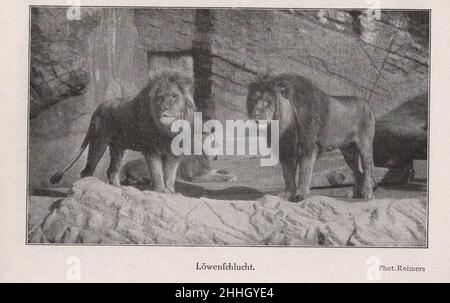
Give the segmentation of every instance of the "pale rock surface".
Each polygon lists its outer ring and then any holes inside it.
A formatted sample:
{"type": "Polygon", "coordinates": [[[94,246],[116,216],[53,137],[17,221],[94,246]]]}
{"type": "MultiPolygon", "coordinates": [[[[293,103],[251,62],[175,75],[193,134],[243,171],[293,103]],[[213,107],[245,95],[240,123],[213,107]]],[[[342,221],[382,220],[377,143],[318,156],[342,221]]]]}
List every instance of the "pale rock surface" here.
{"type": "Polygon", "coordinates": [[[283,246],[287,245],[310,246],[326,245],[345,246],[426,246],[426,212],[427,204],[424,199],[381,199],[368,202],[362,201],[347,202],[321,196],[314,196],[300,203],[288,202],[279,197],[267,195],[259,201],[217,200],[203,198],[197,199],[176,195],[160,194],[150,191],[140,191],[135,188],[123,186],[119,188],[108,185],[92,177],[82,179],[74,183],[66,198],[56,201],[49,209],[48,215],[44,216],[40,224],[30,225],[28,239],[30,243],[75,243],[98,244],[217,245],[235,245],[239,246],[260,245],[272,245],[283,246]]]}

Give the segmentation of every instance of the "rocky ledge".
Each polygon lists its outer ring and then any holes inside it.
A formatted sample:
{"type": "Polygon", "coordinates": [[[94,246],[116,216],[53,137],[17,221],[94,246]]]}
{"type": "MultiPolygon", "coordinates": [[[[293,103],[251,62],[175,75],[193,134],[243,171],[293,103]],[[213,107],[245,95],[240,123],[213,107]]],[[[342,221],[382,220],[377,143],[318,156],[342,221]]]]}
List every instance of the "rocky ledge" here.
{"type": "Polygon", "coordinates": [[[313,196],[299,203],[290,203],[279,197],[267,195],[258,201],[216,200],[205,198],[196,199],[177,195],[160,194],[150,191],[140,191],[136,188],[123,186],[119,188],[108,185],[95,178],[86,178],[80,180],[73,185],[66,197],[52,203],[47,214],[29,230],[29,243],[74,243],[97,244],[216,245],[235,245],[239,246],[260,245],[270,245],[317,246],[322,245],[345,246],[426,246],[426,216],[427,202],[423,199],[379,199],[368,202],[362,201],[343,201],[321,196],[313,196]]]}

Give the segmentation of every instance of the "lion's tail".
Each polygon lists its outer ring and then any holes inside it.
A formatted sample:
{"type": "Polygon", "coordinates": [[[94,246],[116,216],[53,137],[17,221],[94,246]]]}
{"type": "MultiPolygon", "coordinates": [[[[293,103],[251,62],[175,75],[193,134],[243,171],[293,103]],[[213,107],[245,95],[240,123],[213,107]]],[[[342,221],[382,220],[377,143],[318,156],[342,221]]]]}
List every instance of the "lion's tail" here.
{"type": "Polygon", "coordinates": [[[59,171],[55,173],[51,176],[50,181],[53,184],[59,183],[63,176],[65,172],[67,172],[77,161],[83,153],[89,143],[89,141],[90,127],[79,149],[79,151],[77,155],[73,161],[65,168],[61,171],[59,171]]]}

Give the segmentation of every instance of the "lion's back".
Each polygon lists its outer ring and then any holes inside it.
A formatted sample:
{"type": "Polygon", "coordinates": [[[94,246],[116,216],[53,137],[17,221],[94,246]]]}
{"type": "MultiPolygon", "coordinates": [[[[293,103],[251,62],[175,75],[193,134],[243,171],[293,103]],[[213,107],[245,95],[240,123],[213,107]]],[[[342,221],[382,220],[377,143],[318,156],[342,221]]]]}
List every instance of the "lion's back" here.
{"type": "Polygon", "coordinates": [[[140,111],[138,107],[137,98],[136,96],[132,97],[125,97],[110,99],[100,104],[92,115],[91,122],[94,128],[98,128],[99,122],[105,129],[105,133],[110,134],[110,139],[114,144],[130,150],[140,151],[147,150],[151,147],[161,144],[161,142],[156,142],[158,130],[150,124],[141,125],[139,116],[140,111]]]}

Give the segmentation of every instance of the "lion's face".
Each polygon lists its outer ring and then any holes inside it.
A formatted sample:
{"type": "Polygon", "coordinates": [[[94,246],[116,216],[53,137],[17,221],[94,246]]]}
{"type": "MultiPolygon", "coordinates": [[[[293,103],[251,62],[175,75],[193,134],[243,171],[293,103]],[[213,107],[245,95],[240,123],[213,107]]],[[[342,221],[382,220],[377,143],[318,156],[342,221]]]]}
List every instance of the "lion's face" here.
{"type": "Polygon", "coordinates": [[[183,117],[183,113],[185,109],[185,103],[184,96],[180,89],[175,85],[171,84],[167,89],[162,96],[158,96],[155,101],[156,103],[155,114],[157,114],[157,118],[162,125],[170,127],[174,121],[183,117]]]}
{"type": "Polygon", "coordinates": [[[276,96],[274,91],[268,88],[259,87],[255,86],[250,86],[248,95],[247,100],[247,109],[249,118],[257,121],[262,120],[273,120],[275,112],[276,106],[276,96]]]}
{"type": "Polygon", "coordinates": [[[173,122],[182,119],[188,119],[188,113],[194,110],[193,100],[189,90],[192,82],[182,78],[170,79],[161,78],[163,79],[157,79],[158,82],[149,93],[149,96],[151,100],[151,113],[153,121],[163,130],[170,131],[173,122]]]}

